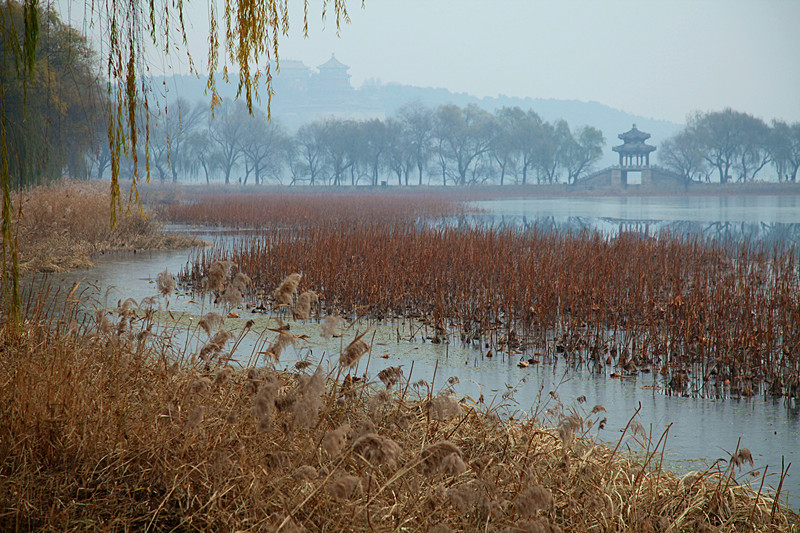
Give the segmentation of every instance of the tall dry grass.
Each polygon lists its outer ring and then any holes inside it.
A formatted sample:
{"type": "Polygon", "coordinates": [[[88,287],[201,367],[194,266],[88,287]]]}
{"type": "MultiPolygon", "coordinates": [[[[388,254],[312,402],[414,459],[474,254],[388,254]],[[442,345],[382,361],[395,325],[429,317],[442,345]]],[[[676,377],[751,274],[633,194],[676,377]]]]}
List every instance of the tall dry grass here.
{"type": "Polygon", "coordinates": [[[123,249],[147,249],[190,246],[194,241],[181,235],[168,235],[163,232],[163,224],[151,214],[144,214],[134,205],[125,202],[118,217],[117,227],[112,231],[110,223],[110,205],[109,192],[103,182],[60,181],[15,193],[12,197],[13,213],[12,222],[19,247],[21,271],[53,272],[91,266],[92,257],[112,250],[123,249]]]}
{"type": "Polygon", "coordinates": [[[728,463],[680,478],[661,469],[663,442],[646,440],[634,416],[613,451],[583,438],[602,413],[600,405],[587,412],[580,403],[549,405],[550,423],[501,417],[498,409],[459,401],[449,390],[393,369],[372,383],[343,376],[349,361],[329,360],[330,370],[305,362],[286,372],[269,365],[233,369],[226,363],[229,344],[205,358],[164,347],[171,333],[152,328],[151,314],[126,300],[115,311],[100,310],[92,320],[70,308],[53,315],[31,305],[21,328],[0,327],[0,529],[7,531],[550,531],[724,532],[797,530],[797,517],[764,493],[739,484],[740,465],[750,454],[738,449],[728,463]],[[646,441],[638,462],[619,452],[634,439],[646,441]]]}

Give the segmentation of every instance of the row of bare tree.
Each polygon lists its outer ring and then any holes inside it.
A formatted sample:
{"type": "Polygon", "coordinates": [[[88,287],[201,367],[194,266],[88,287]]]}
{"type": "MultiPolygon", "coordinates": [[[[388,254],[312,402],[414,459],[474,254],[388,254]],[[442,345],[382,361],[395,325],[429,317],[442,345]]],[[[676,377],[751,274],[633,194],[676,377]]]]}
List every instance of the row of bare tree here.
{"type": "MultiPolygon", "coordinates": [[[[388,182],[404,185],[431,183],[446,185],[463,185],[485,183],[571,183],[590,170],[600,158],[605,141],[601,132],[593,127],[583,127],[573,132],[565,121],[545,122],[534,111],[506,107],[493,114],[474,106],[444,105],[434,109],[418,104],[409,104],[387,119],[354,120],[331,117],[302,125],[292,136],[276,120],[268,120],[264,112],[254,107],[251,115],[242,102],[223,103],[211,113],[204,102],[193,105],[180,99],[151,114],[148,121],[149,139],[151,174],[160,181],[201,180],[260,184],[264,182],[318,185],[377,185],[388,182]]],[[[102,142],[92,157],[93,176],[103,177],[110,166],[110,156],[102,142]]],[[[146,160],[143,154],[135,159],[142,165],[146,160]]],[[[122,164],[133,165],[132,157],[122,164]]]]}
{"type": "Polygon", "coordinates": [[[760,173],[764,174],[771,166],[780,181],[796,181],[800,162],[800,123],[789,124],[776,119],[769,125],[760,118],[728,108],[718,112],[697,113],[688,119],[686,127],[659,147],[659,160],[666,167],[682,175],[688,181],[717,181],[721,183],[754,181],[760,173]]]}

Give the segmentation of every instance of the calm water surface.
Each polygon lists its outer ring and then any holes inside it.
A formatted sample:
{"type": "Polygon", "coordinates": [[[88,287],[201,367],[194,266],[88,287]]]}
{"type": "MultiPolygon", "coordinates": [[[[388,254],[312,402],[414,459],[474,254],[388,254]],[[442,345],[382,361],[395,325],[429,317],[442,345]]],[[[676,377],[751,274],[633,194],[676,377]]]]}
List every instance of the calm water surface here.
{"type": "MultiPolygon", "coordinates": [[[[551,392],[566,406],[590,411],[596,403],[606,407],[607,424],[603,430],[592,429],[591,435],[602,441],[615,442],[635,410],[641,404],[639,421],[657,437],[671,424],[665,452],[666,467],[680,473],[701,469],[735,449],[738,442],[752,451],[756,470],[773,474],[780,471],[782,461],[793,464],[782,489],[793,509],[800,507],[800,406],[793,400],[763,398],[714,400],[668,396],[650,389],[655,376],[647,374],[624,380],[565,368],[564,364],[544,364],[524,369],[517,368],[517,359],[482,357],[481,352],[457,342],[436,345],[423,341],[424,334],[407,322],[396,321],[376,327],[371,359],[360,363],[359,373],[366,371],[371,380],[387,366],[402,365],[407,377],[413,366],[412,382],[421,379],[432,381],[434,390],[442,390],[453,375],[460,381],[453,387],[459,397],[480,398],[492,405],[503,404],[509,412],[540,413],[557,403],[551,392]],[[578,396],[586,396],[586,403],[577,404],[578,396]],[[397,342],[398,330],[403,340],[397,342]]],[[[675,222],[800,225],[800,198],[772,196],[751,198],[552,198],[481,202],[477,205],[496,216],[529,217],[576,217],[598,224],[648,220],[657,225],[675,222]]],[[[99,258],[92,269],[49,276],[50,284],[66,287],[80,281],[97,303],[113,309],[118,300],[156,295],[155,279],[163,269],[175,274],[188,263],[188,250],[109,254],[99,258]]],[[[290,368],[299,358],[318,360],[333,368],[343,341],[348,343],[356,331],[346,331],[344,339],[322,340],[316,324],[292,325],[293,332],[309,334],[309,341],[285,353],[280,364],[290,368]]],[[[169,299],[169,309],[175,314],[196,317],[210,311],[223,312],[206,300],[176,294],[169,299]]],[[[235,354],[245,361],[261,341],[256,326],[235,354]]],[[[235,329],[254,316],[242,310],[240,319],[226,319],[226,327],[235,329]]],[[[636,452],[642,449],[630,438],[622,446],[636,452]]],[[[768,475],[766,485],[777,487],[778,475],[768,475]]],[[[190,338],[190,346],[198,346],[204,338],[190,338]]],[[[748,480],[746,468],[740,480],[748,480]]],[[[216,235],[205,235],[211,241],[216,235]]]]}
{"type": "Polygon", "coordinates": [[[558,198],[531,198],[474,202],[475,205],[493,214],[503,214],[513,216],[544,217],[556,217],[564,219],[571,217],[587,217],[601,220],[671,222],[675,221],[737,223],[800,223],[800,195],[771,195],[767,196],[719,196],[633,197],[580,197],[558,198]]]}
{"type": "Polygon", "coordinates": [[[496,223],[523,225],[536,224],[574,230],[589,229],[611,234],[624,230],[646,231],[652,234],[665,229],[682,234],[701,235],[713,238],[739,240],[743,238],[773,243],[800,244],[800,195],[764,195],[755,196],[597,197],[543,198],[525,198],[475,202],[471,204],[485,212],[477,218],[496,223]]]}

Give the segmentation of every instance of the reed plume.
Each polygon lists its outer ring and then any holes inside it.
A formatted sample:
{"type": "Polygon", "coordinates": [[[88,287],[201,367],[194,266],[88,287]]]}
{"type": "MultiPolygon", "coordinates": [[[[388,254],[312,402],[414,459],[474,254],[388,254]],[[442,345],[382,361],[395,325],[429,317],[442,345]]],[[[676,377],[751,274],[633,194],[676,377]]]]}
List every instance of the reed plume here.
{"type": "Polygon", "coordinates": [[[163,272],[159,273],[156,280],[157,288],[162,297],[165,297],[173,293],[176,287],[176,281],[174,276],[170,275],[166,269],[163,272]]]}
{"type": "Polygon", "coordinates": [[[302,274],[298,273],[292,273],[285,278],[277,288],[273,291],[273,297],[276,305],[289,305],[292,303],[292,299],[297,290],[297,288],[302,277],[302,274]]]}
{"type": "Polygon", "coordinates": [[[205,407],[201,405],[194,408],[190,413],[187,419],[185,426],[185,430],[190,431],[197,429],[202,423],[204,419],[205,413],[205,407]]]}
{"type": "Polygon", "coordinates": [[[278,334],[274,341],[269,346],[263,354],[264,356],[271,357],[275,362],[279,362],[282,352],[287,348],[291,346],[295,346],[297,337],[282,330],[269,329],[278,334]]]}
{"type": "Polygon", "coordinates": [[[521,517],[526,518],[534,516],[538,510],[550,509],[554,503],[553,497],[551,491],[539,485],[531,485],[520,493],[514,502],[514,506],[517,512],[521,517]]]}
{"type": "Polygon", "coordinates": [[[232,280],[230,285],[235,288],[243,294],[247,289],[251,283],[251,278],[239,270],[234,276],[232,280]]]}
{"type": "Polygon", "coordinates": [[[571,413],[571,414],[561,419],[558,426],[558,431],[559,437],[564,447],[568,447],[572,442],[576,433],[580,430],[583,425],[583,419],[576,413],[571,413]]]}
{"type": "Polygon", "coordinates": [[[391,404],[393,399],[391,393],[387,390],[382,390],[375,394],[371,397],[367,406],[367,411],[370,417],[375,418],[389,405],[391,404]]]}
{"type": "Polygon", "coordinates": [[[345,424],[336,429],[328,431],[323,438],[321,446],[329,456],[334,457],[340,453],[344,447],[350,428],[348,424],[345,424]]]}
{"type": "Polygon", "coordinates": [[[293,395],[295,399],[292,405],[293,419],[293,426],[296,428],[308,428],[316,425],[319,418],[319,412],[323,405],[322,396],[325,390],[325,375],[319,367],[316,372],[310,376],[301,374],[298,378],[298,383],[293,395]]]}
{"type": "Polygon", "coordinates": [[[223,329],[219,329],[208,342],[201,349],[199,353],[200,360],[208,361],[219,355],[228,341],[233,338],[233,334],[228,331],[223,329]]]}
{"type": "Polygon", "coordinates": [[[232,264],[230,261],[216,261],[208,268],[205,286],[206,289],[212,291],[219,291],[223,290],[228,274],[229,269],[232,264]]]}
{"type": "Polygon", "coordinates": [[[429,410],[432,417],[437,420],[447,420],[456,417],[461,416],[462,413],[461,408],[458,402],[452,395],[446,394],[436,396],[431,400],[429,410]]]}
{"type": "Polygon", "coordinates": [[[631,431],[634,436],[638,435],[646,439],[648,435],[647,436],[647,432],[642,424],[636,420],[632,420],[630,424],[631,431]]]}
{"type": "Polygon", "coordinates": [[[395,385],[402,379],[403,375],[402,366],[397,366],[395,367],[389,367],[382,370],[378,372],[378,377],[384,384],[387,389],[391,389],[395,385]]]}
{"type": "Polygon", "coordinates": [[[230,380],[234,373],[233,367],[225,366],[216,373],[214,381],[217,385],[221,386],[226,384],[230,380]]]}
{"type": "Polygon", "coordinates": [[[441,470],[445,475],[456,477],[467,471],[467,467],[459,453],[451,453],[442,459],[441,470]]]}
{"type": "Polygon", "coordinates": [[[375,433],[368,433],[358,438],[353,444],[353,451],[364,458],[370,464],[374,467],[378,467],[385,464],[395,468],[398,459],[402,451],[402,449],[395,441],[388,437],[382,436],[375,433]]]}
{"type": "Polygon", "coordinates": [[[351,497],[355,489],[360,483],[360,477],[342,473],[337,475],[328,485],[328,494],[336,500],[345,500],[351,497]]]}
{"type": "Polygon", "coordinates": [[[311,305],[318,301],[318,295],[313,291],[305,291],[299,295],[292,311],[293,317],[296,320],[306,320],[309,316],[311,309],[311,305]]]}
{"type": "Polygon", "coordinates": [[[221,325],[223,321],[223,317],[217,313],[213,312],[209,312],[200,319],[198,326],[204,330],[206,334],[210,337],[212,336],[212,331],[214,331],[221,325]]]}
{"type": "Polygon", "coordinates": [[[466,514],[470,513],[474,507],[477,497],[477,493],[475,489],[467,485],[462,485],[449,488],[446,492],[447,497],[450,503],[459,513],[466,514]]]}
{"type": "Polygon", "coordinates": [[[421,460],[421,466],[424,473],[435,473],[442,469],[445,459],[452,454],[456,454],[459,458],[463,458],[461,449],[450,441],[445,440],[434,443],[423,448],[420,456],[421,460]]]}
{"type": "Polygon", "coordinates": [[[338,328],[342,321],[341,317],[334,315],[328,315],[323,321],[321,325],[322,332],[321,335],[322,337],[327,339],[332,337],[336,337],[340,336],[338,328]]]}
{"type": "Polygon", "coordinates": [[[236,307],[242,304],[243,300],[243,296],[241,290],[233,284],[229,284],[225,289],[222,295],[219,299],[220,302],[226,305],[230,308],[236,307]]]}
{"type": "Polygon", "coordinates": [[[276,379],[265,379],[258,388],[258,392],[254,400],[252,410],[252,414],[259,422],[259,427],[265,429],[271,421],[276,408],[276,401],[278,397],[280,388],[280,382],[276,379]]]}
{"type": "Polygon", "coordinates": [[[369,345],[361,339],[368,332],[366,331],[356,337],[345,349],[340,356],[339,363],[343,368],[352,368],[358,362],[361,357],[369,351],[369,345]]]}
{"type": "Polygon", "coordinates": [[[200,377],[192,382],[190,389],[192,393],[197,394],[202,394],[208,391],[212,383],[208,377],[200,377]]]}
{"type": "Polygon", "coordinates": [[[133,315],[135,310],[139,306],[133,298],[128,298],[120,303],[118,303],[118,307],[117,311],[119,316],[127,318],[133,315]]]}
{"type": "Polygon", "coordinates": [[[310,465],[303,465],[294,470],[292,475],[296,480],[301,481],[313,481],[317,479],[318,477],[317,469],[310,465]]]}

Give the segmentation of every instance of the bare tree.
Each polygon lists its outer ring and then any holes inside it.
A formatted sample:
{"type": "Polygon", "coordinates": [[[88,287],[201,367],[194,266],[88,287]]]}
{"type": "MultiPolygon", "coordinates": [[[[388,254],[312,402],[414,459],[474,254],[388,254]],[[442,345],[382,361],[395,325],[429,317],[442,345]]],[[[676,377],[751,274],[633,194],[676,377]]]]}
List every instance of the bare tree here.
{"type": "Polygon", "coordinates": [[[219,152],[221,167],[225,180],[225,184],[229,184],[232,171],[238,164],[243,154],[242,149],[243,136],[246,130],[248,113],[247,108],[241,101],[233,103],[223,102],[211,116],[208,132],[211,140],[219,152]]]}
{"type": "Polygon", "coordinates": [[[436,134],[440,151],[439,155],[441,160],[449,160],[456,165],[456,179],[458,184],[465,185],[470,168],[479,156],[489,151],[496,131],[492,115],[472,103],[465,108],[460,108],[454,105],[446,105],[439,107],[436,113],[436,134]]]}
{"type": "Polygon", "coordinates": [[[403,128],[404,136],[407,140],[409,152],[418,171],[419,184],[421,187],[423,180],[423,172],[431,158],[433,151],[433,136],[434,128],[433,111],[420,103],[416,102],[407,105],[400,109],[399,115],[403,128]]]}

